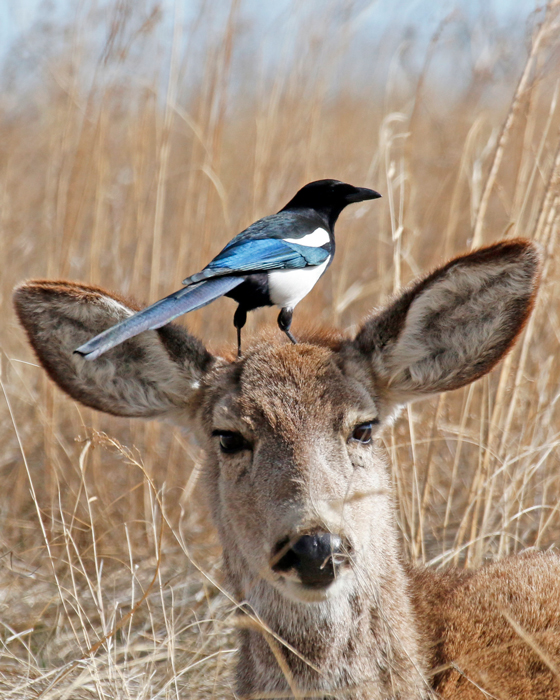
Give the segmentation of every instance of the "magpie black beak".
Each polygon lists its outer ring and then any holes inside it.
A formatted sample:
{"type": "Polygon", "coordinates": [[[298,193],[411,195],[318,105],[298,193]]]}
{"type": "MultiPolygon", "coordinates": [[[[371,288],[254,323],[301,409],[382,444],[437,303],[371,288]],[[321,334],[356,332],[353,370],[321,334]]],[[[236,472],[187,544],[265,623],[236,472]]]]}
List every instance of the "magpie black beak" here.
{"type": "Polygon", "coordinates": [[[366,200],[376,199],[381,197],[381,194],[373,190],[366,188],[354,188],[354,191],[346,195],[345,200],[346,198],[347,203],[353,203],[360,202],[366,200]]]}

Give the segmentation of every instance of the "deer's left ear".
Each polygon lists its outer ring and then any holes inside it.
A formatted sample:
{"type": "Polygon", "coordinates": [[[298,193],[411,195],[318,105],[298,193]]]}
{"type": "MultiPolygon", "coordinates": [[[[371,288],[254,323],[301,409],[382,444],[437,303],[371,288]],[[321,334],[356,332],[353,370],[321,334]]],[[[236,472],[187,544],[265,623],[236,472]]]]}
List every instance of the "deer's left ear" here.
{"type": "Polygon", "coordinates": [[[539,248],[529,241],[518,239],[499,243],[456,258],[405,290],[389,306],[364,323],[353,343],[372,371],[376,387],[392,405],[401,404],[421,396],[458,388],[484,375],[506,354],[523,328],[532,309],[540,277],[541,259],[539,248]]]}
{"type": "Polygon", "coordinates": [[[87,406],[118,416],[150,418],[170,418],[186,412],[195,412],[201,399],[199,388],[204,379],[219,360],[208,352],[200,342],[180,326],[171,323],[156,331],[147,331],[123,343],[96,360],[89,361],[73,351],[90,338],[131,315],[134,311],[123,300],[99,288],[65,281],[34,280],[20,285],[14,292],[15,309],[41,364],[58,386],[76,400],[87,406]]]}

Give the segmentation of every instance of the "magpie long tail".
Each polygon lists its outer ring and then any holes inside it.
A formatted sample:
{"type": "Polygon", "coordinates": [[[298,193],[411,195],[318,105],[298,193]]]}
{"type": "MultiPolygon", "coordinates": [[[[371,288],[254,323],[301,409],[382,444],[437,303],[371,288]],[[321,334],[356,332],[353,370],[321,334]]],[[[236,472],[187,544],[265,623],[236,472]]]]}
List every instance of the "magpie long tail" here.
{"type": "Polygon", "coordinates": [[[218,277],[177,291],[106,330],[73,351],[83,356],[88,360],[93,360],[117,345],[147,330],[154,330],[160,328],[179,316],[207,305],[217,298],[223,295],[244,281],[242,277],[218,277]]]}

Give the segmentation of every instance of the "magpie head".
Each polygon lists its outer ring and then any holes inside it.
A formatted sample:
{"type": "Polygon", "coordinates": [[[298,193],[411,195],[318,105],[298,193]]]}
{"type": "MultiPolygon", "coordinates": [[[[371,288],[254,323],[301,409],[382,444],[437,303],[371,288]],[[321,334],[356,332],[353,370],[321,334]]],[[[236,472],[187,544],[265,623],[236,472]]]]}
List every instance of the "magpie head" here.
{"type": "Polygon", "coordinates": [[[289,203],[282,210],[305,209],[312,209],[327,216],[329,222],[332,226],[343,209],[349,204],[381,197],[381,195],[373,190],[366,188],[355,187],[349,184],[340,181],[329,179],[325,179],[309,183],[299,190],[289,203]]]}

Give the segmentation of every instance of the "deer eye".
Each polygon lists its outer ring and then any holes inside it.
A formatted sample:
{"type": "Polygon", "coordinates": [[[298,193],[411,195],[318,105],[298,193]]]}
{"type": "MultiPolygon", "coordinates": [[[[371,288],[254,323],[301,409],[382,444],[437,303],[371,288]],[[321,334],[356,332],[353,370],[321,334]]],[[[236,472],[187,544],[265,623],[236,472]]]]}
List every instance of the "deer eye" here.
{"type": "Polygon", "coordinates": [[[250,448],[249,444],[240,433],[232,431],[223,431],[217,430],[212,433],[212,435],[218,437],[221,451],[227,454],[233,454],[250,448]]]}
{"type": "Polygon", "coordinates": [[[372,439],[373,429],[373,425],[378,424],[379,420],[373,420],[357,425],[354,429],[349,439],[363,444],[369,444],[372,439]]]}

